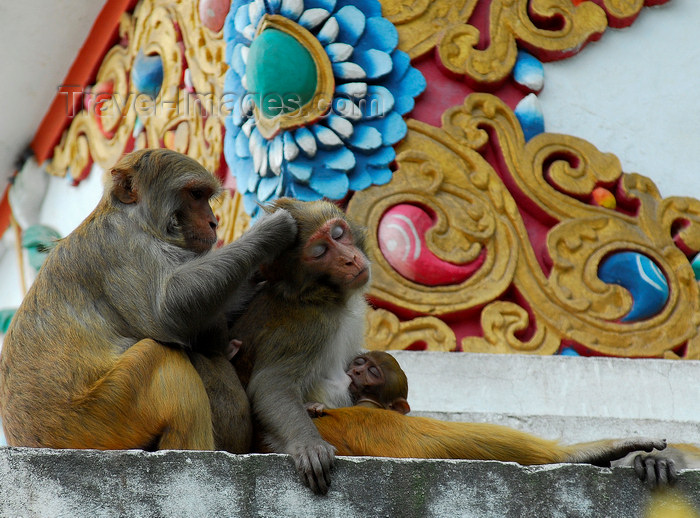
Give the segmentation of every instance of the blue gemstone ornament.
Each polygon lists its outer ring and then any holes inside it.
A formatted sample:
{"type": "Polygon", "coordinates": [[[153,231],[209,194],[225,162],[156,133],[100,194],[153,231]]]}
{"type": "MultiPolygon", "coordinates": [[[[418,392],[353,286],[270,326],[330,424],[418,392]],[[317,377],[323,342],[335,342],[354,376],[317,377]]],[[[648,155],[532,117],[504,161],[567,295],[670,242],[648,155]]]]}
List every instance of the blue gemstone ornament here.
{"type": "Polygon", "coordinates": [[[648,319],[661,312],[669,297],[669,288],[667,280],[657,265],[648,257],[638,252],[626,251],[612,254],[602,261],[598,270],[598,277],[605,282],[622,286],[630,292],[633,302],[630,312],[621,319],[624,323],[648,319]]]}
{"type": "Polygon", "coordinates": [[[158,96],[163,80],[163,63],[160,55],[145,55],[140,49],[134,61],[131,73],[131,81],[139,92],[147,95],[154,99],[158,96]]]}

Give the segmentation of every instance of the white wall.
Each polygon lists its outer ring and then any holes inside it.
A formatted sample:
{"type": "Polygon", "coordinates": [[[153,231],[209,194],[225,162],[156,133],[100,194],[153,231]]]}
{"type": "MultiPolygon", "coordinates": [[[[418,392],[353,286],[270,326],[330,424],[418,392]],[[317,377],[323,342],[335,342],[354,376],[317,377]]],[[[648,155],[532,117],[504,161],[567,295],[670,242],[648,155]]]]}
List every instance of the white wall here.
{"type": "Polygon", "coordinates": [[[577,55],[567,60],[545,64],[545,86],[540,96],[545,122],[546,131],[574,135],[588,140],[602,151],[614,153],[620,158],[624,171],[640,173],[653,179],[664,197],[679,195],[700,198],[700,52],[700,0],[671,0],[665,5],[644,9],[631,27],[619,30],[609,29],[598,42],[592,43],[577,55]]]}
{"type": "MultiPolygon", "coordinates": [[[[38,222],[53,227],[64,237],[72,231],[94,208],[101,197],[103,186],[102,180],[103,172],[101,168],[95,165],[87,179],[80,183],[77,187],[73,187],[69,178],[50,177],[47,194],[41,207],[38,222]]],[[[19,277],[19,266],[15,243],[15,232],[10,228],[2,237],[0,248],[0,309],[18,307],[22,299],[22,292],[19,277]]],[[[34,276],[33,269],[29,266],[25,255],[25,270],[28,283],[34,276]]]]}
{"type": "Polygon", "coordinates": [[[60,0],[56,1],[28,0],[16,1],[2,0],[0,4],[0,69],[2,76],[0,83],[0,111],[2,118],[0,129],[0,193],[4,191],[15,161],[31,140],[63,82],[67,72],[85,41],[106,0],[60,0]]]}

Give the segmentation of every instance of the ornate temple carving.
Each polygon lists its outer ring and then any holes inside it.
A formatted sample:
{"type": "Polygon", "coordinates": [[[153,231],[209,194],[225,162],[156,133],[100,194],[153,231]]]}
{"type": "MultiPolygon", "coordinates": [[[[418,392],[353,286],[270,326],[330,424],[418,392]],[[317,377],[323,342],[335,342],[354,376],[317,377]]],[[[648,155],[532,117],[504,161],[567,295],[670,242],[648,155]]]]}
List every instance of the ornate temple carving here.
{"type": "MultiPolygon", "coordinates": [[[[513,0],[359,1],[351,6],[312,9],[301,0],[278,2],[234,0],[228,14],[170,0],[142,0],[133,12],[122,15],[118,42],[104,58],[94,83],[55,151],[48,170],[82,180],[93,162],[108,169],[122,153],[145,147],[166,147],[187,153],[223,179],[228,189],[215,205],[221,242],[231,242],[247,228],[257,203],[284,194],[338,199],[352,217],[368,227],[373,273],[367,340],[369,347],[553,354],[571,350],[581,354],[700,358],[697,327],[700,322],[698,289],[689,259],[700,249],[700,202],[687,198],[662,199],[650,179],[624,172],[618,159],[575,137],[527,130],[520,112],[528,92],[538,92],[542,85],[514,80],[518,63],[567,58],[601,36],[608,26],[625,27],[646,7],[666,0],[513,0]],[[267,113],[266,127],[256,135],[255,120],[263,118],[258,105],[247,116],[237,115],[226,93],[247,93],[248,81],[270,79],[263,60],[246,63],[256,38],[267,29],[258,22],[275,19],[291,38],[303,34],[325,93],[342,91],[350,104],[329,107],[299,122],[287,113],[283,121],[267,113]],[[388,104],[365,108],[370,93],[388,104]]],[[[274,45],[273,37],[256,45],[274,45]]]]}
{"type": "Polygon", "coordinates": [[[77,114],[57,147],[48,168],[50,173],[61,176],[69,172],[77,182],[86,175],[90,164],[94,161],[103,168],[110,168],[124,152],[147,147],[167,147],[185,153],[199,161],[212,172],[218,172],[221,166],[223,126],[216,110],[225,109],[222,105],[223,77],[227,68],[224,57],[224,45],[220,31],[215,33],[201,23],[195,3],[151,0],[143,0],[132,14],[126,13],[122,16],[119,31],[120,42],[107,53],[98,71],[95,84],[82,97],[84,108],[77,114]]]}
{"type": "MultiPolygon", "coordinates": [[[[369,253],[374,266],[370,296],[377,306],[392,308],[408,320],[414,315],[437,316],[455,329],[455,348],[477,352],[530,352],[550,355],[573,342],[600,354],[661,357],[689,341],[685,357],[697,357],[694,341],[699,323],[698,290],[690,262],[673,238],[679,224],[696,220],[698,200],[671,198],[663,201],[651,181],[641,176],[623,173],[618,160],[576,137],[543,133],[526,143],[515,115],[500,99],[488,94],[471,94],[463,105],[445,112],[441,129],[410,120],[408,136],[397,148],[397,170],[390,185],[370,188],[353,196],[347,209],[350,216],[378,233],[370,233],[369,253]],[[392,207],[416,207],[428,214],[432,224],[424,235],[404,231],[389,248],[402,254],[405,262],[419,262],[426,250],[432,253],[434,263],[446,262],[446,266],[477,264],[462,282],[445,283],[427,276],[416,282],[390,262],[393,256],[382,250],[382,227],[392,207]],[[599,269],[604,260],[629,250],[637,254],[633,259],[657,266],[662,275],[654,283],[667,284],[667,291],[645,317],[625,322],[635,302],[629,291],[643,296],[648,274],[633,263],[620,283],[607,283],[600,279],[599,269]],[[600,185],[607,185],[620,201],[615,210],[594,204],[591,192],[600,185]],[[483,336],[470,336],[460,329],[477,314],[483,336]],[[496,169],[482,155],[490,146],[498,155],[496,169]],[[534,219],[547,223],[537,233],[527,226],[534,219]]],[[[683,224],[684,243],[697,242],[693,226],[683,224]]]]}

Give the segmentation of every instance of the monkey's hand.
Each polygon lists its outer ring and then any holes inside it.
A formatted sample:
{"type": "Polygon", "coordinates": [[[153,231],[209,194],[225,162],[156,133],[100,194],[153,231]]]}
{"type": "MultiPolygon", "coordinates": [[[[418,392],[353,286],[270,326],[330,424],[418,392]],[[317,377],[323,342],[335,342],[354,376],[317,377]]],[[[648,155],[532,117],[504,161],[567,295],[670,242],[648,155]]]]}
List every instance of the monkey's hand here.
{"type": "Polygon", "coordinates": [[[295,241],[297,233],[297,222],[287,210],[279,209],[271,214],[264,214],[251,228],[249,233],[259,235],[264,239],[266,243],[273,245],[272,252],[268,260],[274,259],[278,253],[285,249],[295,241]]]}
{"type": "Polygon", "coordinates": [[[322,416],[325,412],[325,407],[322,403],[314,402],[309,402],[305,404],[305,408],[309,416],[313,418],[322,416]]]}
{"type": "Polygon", "coordinates": [[[638,453],[633,458],[633,466],[636,473],[640,480],[645,483],[651,489],[669,485],[675,483],[678,473],[674,460],[662,454],[646,454],[638,453]]]}
{"type": "Polygon", "coordinates": [[[563,462],[578,463],[589,463],[597,466],[606,467],[610,467],[611,462],[623,458],[628,454],[635,451],[644,451],[649,452],[655,449],[662,450],[666,448],[666,439],[632,438],[628,439],[596,441],[589,443],[574,445],[571,446],[571,452],[563,462]]]}
{"type": "Polygon", "coordinates": [[[335,457],[335,447],[322,440],[320,442],[312,444],[296,445],[290,449],[290,453],[295,463],[296,468],[304,484],[311,488],[314,493],[325,495],[328,491],[330,484],[330,471],[333,466],[335,457]]]}

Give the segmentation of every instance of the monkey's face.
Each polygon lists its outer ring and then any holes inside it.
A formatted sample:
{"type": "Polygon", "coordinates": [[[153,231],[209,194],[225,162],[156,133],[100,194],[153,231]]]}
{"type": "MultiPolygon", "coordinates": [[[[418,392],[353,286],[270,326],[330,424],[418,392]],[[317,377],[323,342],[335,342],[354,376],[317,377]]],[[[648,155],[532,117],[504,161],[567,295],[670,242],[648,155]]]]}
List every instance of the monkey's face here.
{"type": "Polygon", "coordinates": [[[347,372],[351,380],[349,388],[353,401],[357,401],[360,397],[368,397],[375,398],[379,395],[381,390],[385,383],[385,377],[383,371],[380,366],[376,363],[367,355],[360,355],[353,359],[347,372]]]}
{"type": "Polygon", "coordinates": [[[175,213],[177,224],[175,232],[179,232],[184,242],[184,247],[198,253],[203,253],[211,250],[217,240],[216,231],[218,223],[209,203],[209,199],[214,193],[210,185],[193,182],[180,191],[179,195],[181,199],[181,209],[175,213]]]}
{"type": "Polygon", "coordinates": [[[144,226],[155,238],[198,253],[209,251],[216,242],[217,222],[208,201],[220,191],[220,182],[196,161],[177,152],[161,149],[147,149],[131,153],[122,158],[111,171],[111,181],[109,187],[115,206],[120,210],[135,210],[144,226]]]}
{"type": "Polygon", "coordinates": [[[356,245],[352,230],[346,221],[341,218],[335,218],[328,221],[316,230],[310,237],[303,248],[302,259],[307,268],[319,275],[327,276],[334,284],[348,290],[355,290],[361,288],[368,282],[370,275],[369,262],[362,250],[356,245]]]}

